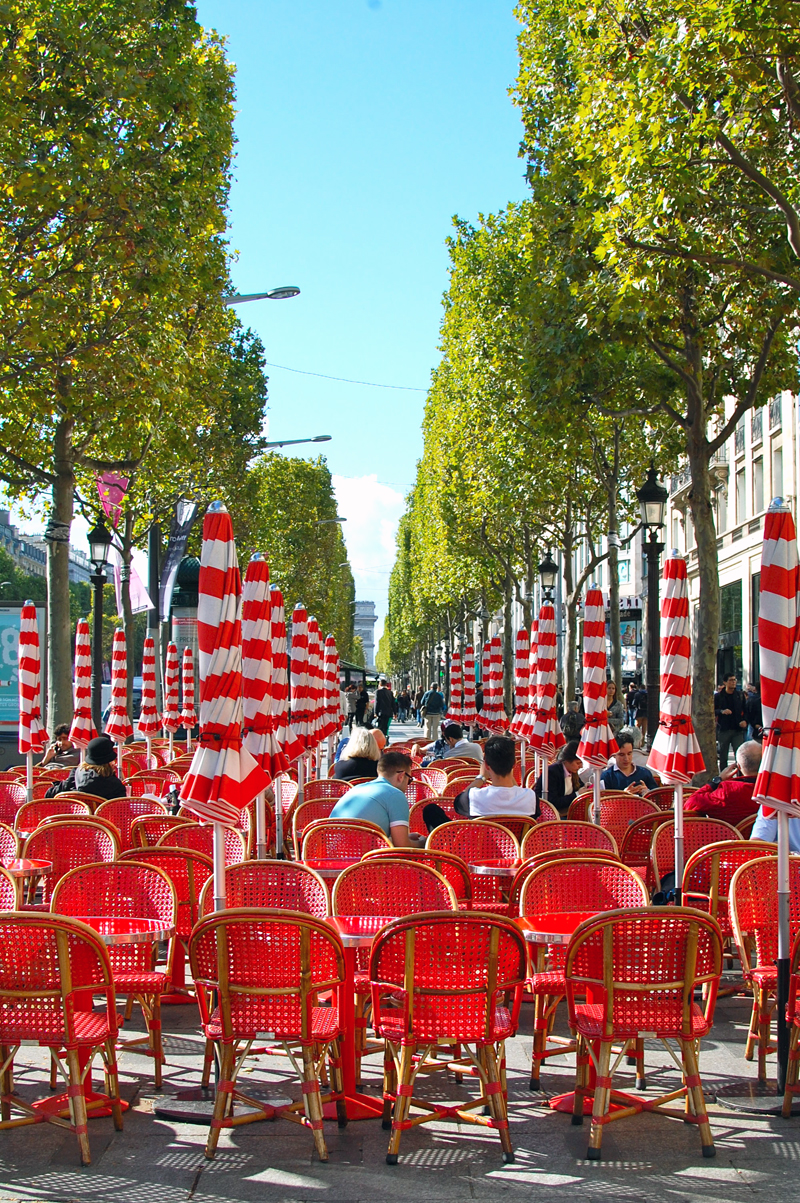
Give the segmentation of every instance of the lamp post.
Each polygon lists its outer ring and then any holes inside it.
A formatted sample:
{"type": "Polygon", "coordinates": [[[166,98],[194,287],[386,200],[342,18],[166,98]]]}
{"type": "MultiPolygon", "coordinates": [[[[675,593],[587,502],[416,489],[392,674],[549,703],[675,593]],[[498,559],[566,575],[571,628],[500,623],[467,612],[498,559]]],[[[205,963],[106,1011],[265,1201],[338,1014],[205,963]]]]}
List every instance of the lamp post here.
{"type": "Polygon", "coordinates": [[[300,289],[296,286],[280,286],[261,293],[249,294],[235,294],[229,297],[223,298],[223,304],[228,306],[265,299],[288,299],[299,295],[300,289]]]}
{"type": "Polygon", "coordinates": [[[552,556],[552,549],[548,549],[542,561],[538,566],[538,570],[542,592],[545,602],[549,603],[553,601],[553,596],[558,576],[558,566],[552,556]]]}
{"type": "Polygon", "coordinates": [[[660,533],[664,527],[664,516],[668,495],[666,488],[659,481],[652,462],[645,482],[636,495],[640,505],[643,529],[647,536],[644,546],[647,568],[647,639],[646,662],[647,718],[647,746],[650,747],[658,727],[660,698],[660,628],[659,605],[659,570],[660,556],[666,545],[660,541],[660,533]]]}
{"type": "Polygon", "coordinates": [[[266,442],[263,446],[267,449],[278,448],[294,445],[309,443],[317,443],[331,441],[332,435],[319,435],[305,438],[290,439],[266,442]]]}
{"type": "Polygon", "coordinates": [[[91,562],[95,570],[89,579],[93,587],[93,629],[92,652],[91,693],[92,718],[96,731],[100,734],[102,722],[101,690],[102,682],[102,632],[103,610],[103,588],[106,581],[104,569],[112,542],[112,535],[100,518],[88,535],[91,562]]]}

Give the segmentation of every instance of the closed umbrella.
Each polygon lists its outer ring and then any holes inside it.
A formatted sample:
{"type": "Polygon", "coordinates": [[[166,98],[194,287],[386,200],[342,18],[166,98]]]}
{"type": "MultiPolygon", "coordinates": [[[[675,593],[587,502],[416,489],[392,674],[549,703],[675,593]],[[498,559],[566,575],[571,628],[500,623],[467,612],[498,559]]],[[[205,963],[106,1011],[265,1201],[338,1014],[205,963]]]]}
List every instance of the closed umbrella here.
{"type": "Polygon", "coordinates": [[[142,667],[142,690],[140,714],[137,725],[139,734],[145,738],[147,743],[148,766],[153,767],[151,763],[152,756],[151,741],[161,728],[156,702],[156,693],[155,650],[153,636],[147,636],[144,643],[142,667]]]}
{"type": "Polygon", "coordinates": [[[583,694],[585,719],[578,750],[580,758],[593,769],[593,821],[599,824],[600,806],[600,776],[610,757],[619,749],[608,722],[607,703],[605,615],[602,592],[595,587],[587,591],[584,608],[583,667],[583,694]]]}
{"type": "Polygon", "coordinates": [[[309,737],[310,749],[316,752],[317,762],[317,775],[319,775],[322,733],[324,722],[324,711],[325,707],[324,692],[323,652],[320,629],[315,616],[309,616],[308,625],[308,676],[309,698],[309,737]]]}
{"type": "MultiPolygon", "coordinates": [[[[246,571],[243,587],[242,618],[243,728],[244,746],[268,775],[272,774],[272,740],[271,689],[272,671],[271,604],[268,563],[257,551],[251,558],[246,571]]],[[[258,859],[266,859],[266,798],[263,790],[258,793],[256,804],[256,843],[258,859]]]]}
{"type": "Polygon", "coordinates": [[[84,747],[97,735],[92,716],[91,703],[91,648],[89,627],[86,619],[80,619],[76,626],[74,684],[74,711],[69,737],[71,742],[77,746],[84,747]]]}
{"type": "Polygon", "coordinates": [[[304,755],[297,760],[298,786],[299,796],[302,800],[304,793],[304,782],[307,765],[307,754],[310,748],[311,726],[311,717],[308,668],[308,617],[306,608],[298,603],[292,612],[290,656],[290,687],[291,725],[296,738],[302,745],[304,755]]]}
{"type": "Polygon", "coordinates": [[[193,652],[189,645],[184,647],[182,662],[182,708],[180,716],[181,724],[186,732],[186,750],[190,752],[192,747],[191,732],[197,724],[197,715],[195,709],[195,684],[193,652]]]}
{"type": "Polygon", "coordinates": [[[283,856],[282,807],[282,782],[281,775],[302,752],[302,743],[295,737],[290,725],[289,674],[284,602],[282,592],[274,585],[270,588],[272,664],[271,705],[273,747],[272,772],[275,785],[276,854],[279,858],[283,856]]]}
{"type": "MultiPolygon", "coordinates": [[[[527,667],[527,700],[523,710],[523,715],[520,727],[523,744],[523,761],[526,745],[530,746],[531,738],[535,726],[538,710],[538,685],[537,681],[538,663],[538,618],[534,618],[531,626],[527,667]]],[[[539,758],[538,753],[534,751],[533,755],[535,775],[538,776],[539,764],[539,758]]]]}
{"type": "Polygon", "coordinates": [[[133,727],[128,713],[127,692],[127,655],[125,634],[120,628],[114,632],[112,648],[111,687],[111,701],[109,717],[105,727],[105,732],[117,745],[117,754],[118,774],[122,777],[122,748],[127,739],[133,735],[133,727]]]}
{"type": "MultiPolygon", "coordinates": [[[[335,639],[332,634],[328,634],[325,639],[324,652],[324,713],[323,738],[329,739],[338,732],[340,723],[339,672],[339,659],[335,639]]],[[[329,748],[329,762],[333,763],[329,748]]]]}
{"type": "Polygon", "coordinates": [[[454,650],[451,656],[449,690],[449,703],[445,718],[445,722],[461,722],[462,708],[462,680],[461,657],[459,650],[454,650]]]}
{"type": "Polygon", "coordinates": [[[200,818],[214,822],[214,905],[217,910],[225,907],[224,826],[234,826],[241,812],[269,782],[267,776],[250,753],[242,745],[242,716],[241,582],[230,516],[222,503],[213,502],[205,515],[198,592],[198,629],[200,697],[200,735],[191,766],[181,788],[181,803],[200,818]]]}
{"type": "Polygon", "coordinates": [[[660,774],[664,780],[675,785],[674,797],[675,869],[676,903],[680,905],[684,860],[683,813],[683,787],[697,773],[704,771],[705,765],[694,730],[691,716],[690,645],[689,609],[686,562],[675,551],[665,562],[663,571],[664,589],[661,604],[661,646],[660,719],[648,759],[648,766],[660,774]]]}
{"type": "Polygon", "coordinates": [[[179,706],[179,671],[177,645],[171,641],[167,645],[164,676],[164,702],[161,719],[162,728],[169,734],[169,756],[171,760],[174,755],[174,735],[181,725],[179,706]]]}
{"type": "Polygon", "coordinates": [[[475,702],[476,696],[475,663],[475,651],[473,645],[469,644],[464,649],[462,669],[462,717],[461,721],[469,726],[471,739],[473,732],[473,727],[478,718],[475,702]]]}
{"type": "Polygon", "coordinates": [[[26,755],[26,779],[27,801],[33,801],[33,752],[42,752],[46,736],[41,714],[41,678],[40,649],[36,609],[31,600],[25,602],[21,612],[18,657],[18,694],[19,700],[18,745],[20,754],[26,755]]]}
{"type": "Polygon", "coordinates": [[[537,622],[536,638],[532,643],[532,655],[535,646],[537,673],[535,722],[530,737],[530,746],[543,762],[542,767],[542,795],[546,800],[549,795],[547,766],[555,760],[559,749],[566,741],[557,719],[555,703],[556,689],[556,633],[553,603],[547,602],[541,606],[537,622]]]}
{"type": "Polygon", "coordinates": [[[514,713],[508,732],[524,740],[524,727],[529,701],[529,676],[530,640],[527,628],[523,627],[517,631],[515,639],[514,713]]]}
{"type": "Polygon", "coordinates": [[[491,685],[490,708],[487,716],[485,705],[483,710],[484,725],[496,732],[501,732],[506,729],[508,721],[506,716],[503,695],[503,667],[500,635],[494,635],[490,641],[489,662],[489,674],[491,685]]]}

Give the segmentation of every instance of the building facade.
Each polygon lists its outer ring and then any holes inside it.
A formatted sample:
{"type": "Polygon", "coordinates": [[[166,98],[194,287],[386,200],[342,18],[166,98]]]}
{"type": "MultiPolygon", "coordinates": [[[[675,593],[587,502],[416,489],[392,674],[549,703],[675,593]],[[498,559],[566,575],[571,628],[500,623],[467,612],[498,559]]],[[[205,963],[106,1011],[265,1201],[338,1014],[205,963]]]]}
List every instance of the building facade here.
{"type": "Polygon", "coordinates": [[[377,619],[374,601],[356,601],[354,609],[354,635],[360,637],[364,652],[366,668],[375,670],[375,643],[374,630],[377,619]]]}
{"type": "MultiPolygon", "coordinates": [[[[9,510],[0,509],[0,545],[11,557],[20,570],[26,574],[45,577],[47,561],[47,544],[42,536],[22,533],[12,522],[9,510]]],[[[69,581],[75,583],[88,583],[92,570],[88,555],[70,545],[69,552],[69,581]]]]}

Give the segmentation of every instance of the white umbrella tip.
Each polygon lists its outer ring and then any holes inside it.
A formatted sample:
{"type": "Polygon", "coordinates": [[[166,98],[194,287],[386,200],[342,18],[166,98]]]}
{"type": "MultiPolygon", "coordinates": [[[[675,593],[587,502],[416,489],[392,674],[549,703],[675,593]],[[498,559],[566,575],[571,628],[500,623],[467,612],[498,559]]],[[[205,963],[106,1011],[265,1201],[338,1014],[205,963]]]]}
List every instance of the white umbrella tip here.
{"type": "Polygon", "coordinates": [[[255,550],[251,555],[251,561],[260,561],[264,558],[261,553],[255,550]]]}
{"type": "Polygon", "coordinates": [[[220,500],[215,500],[209,504],[207,513],[218,513],[227,512],[224,502],[220,500]]]}
{"type": "Polygon", "coordinates": [[[678,548],[673,548],[670,554],[672,558],[681,558],[681,554],[678,548]]]}
{"type": "Polygon", "coordinates": [[[768,508],[769,512],[790,512],[790,507],[781,496],[776,496],[771,502],[768,508]]]}
{"type": "Polygon", "coordinates": [[[28,599],[24,602],[25,606],[33,606],[34,604],[33,600],[32,599],[28,599]]]}

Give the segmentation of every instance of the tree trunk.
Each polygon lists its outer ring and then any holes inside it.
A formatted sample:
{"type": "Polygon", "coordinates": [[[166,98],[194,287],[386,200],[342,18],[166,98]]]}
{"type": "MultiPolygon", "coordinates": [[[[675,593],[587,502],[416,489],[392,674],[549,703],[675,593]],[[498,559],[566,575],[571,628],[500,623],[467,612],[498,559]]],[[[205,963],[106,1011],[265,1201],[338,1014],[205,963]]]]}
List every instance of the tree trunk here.
{"type": "Polygon", "coordinates": [[[52,520],[60,525],[55,530],[66,535],[66,541],[48,539],[47,552],[47,596],[48,618],[47,651],[47,729],[52,734],[57,724],[71,722],[73,711],[69,576],[69,536],[73,514],[73,496],[75,484],[72,436],[74,424],[72,420],[60,420],[56,427],[54,441],[54,462],[55,480],[52,487],[52,520]]]}
{"type": "Polygon", "coordinates": [[[133,686],[135,641],[134,620],[130,592],[130,578],[132,554],[132,534],[133,518],[131,512],[127,511],[125,515],[121,555],[120,586],[123,628],[126,641],[127,695],[126,705],[129,718],[133,713],[133,686]]]}
{"type": "Polygon", "coordinates": [[[716,677],[716,660],[719,641],[720,607],[716,534],[711,499],[708,444],[703,430],[691,429],[687,435],[687,449],[692,481],[690,503],[697,548],[700,590],[696,629],[693,633],[692,698],[692,719],[706,765],[706,772],[699,780],[707,780],[717,772],[717,756],[713,696],[716,677]]]}

